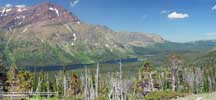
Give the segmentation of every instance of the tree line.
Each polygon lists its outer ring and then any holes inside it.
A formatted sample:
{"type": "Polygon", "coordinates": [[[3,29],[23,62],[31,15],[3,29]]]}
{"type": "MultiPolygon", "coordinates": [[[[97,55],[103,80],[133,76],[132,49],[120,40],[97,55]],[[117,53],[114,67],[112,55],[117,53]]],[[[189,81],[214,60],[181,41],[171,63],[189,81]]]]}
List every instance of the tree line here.
{"type": "MultiPolygon", "coordinates": [[[[59,98],[67,98],[91,100],[95,99],[102,100],[117,100],[140,99],[154,100],[163,99],[169,99],[184,96],[193,93],[203,93],[214,92],[216,89],[216,66],[213,64],[203,65],[199,66],[194,64],[186,64],[181,57],[173,54],[168,57],[168,61],[165,67],[157,67],[153,66],[153,63],[148,62],[144,62],[142,66],[139,69],[136,75],[131,78],[124,78],[123,76],[122,65],[120,61],[119,66],[119,71],[116,72],[100,73],[100,66],[101,65],[97,64],[95,70],[91,70],[86,68],[81,73],[75,72],[69,72],[65,70],[57,72],[51,73],[40,71],[42,72],[29,72],[24,70],[20,70],[15,64],[11,64],[8,71],[5,73],[6,77],[4,82],[5,86],[4,88],[5,92],[58,92],[54,97],[59,98]]],[[[4,66],[0,66],[1,71],[4,66]]]]}

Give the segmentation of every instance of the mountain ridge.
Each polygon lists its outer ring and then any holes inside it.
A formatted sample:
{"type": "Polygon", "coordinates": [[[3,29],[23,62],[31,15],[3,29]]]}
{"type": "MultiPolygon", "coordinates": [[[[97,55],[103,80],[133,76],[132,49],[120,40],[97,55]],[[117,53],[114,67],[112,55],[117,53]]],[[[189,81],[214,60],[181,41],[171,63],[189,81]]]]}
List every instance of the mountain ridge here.
{"type": "Polygon", "coordinates": [[[4,58],[7,62],[5,63],[15,63],[21,65],[28,65],[33,64],[46,65],[63,64],[80,63],[84,62],[84,63],[114,59],[129,57],[133,57],[135,55],[131,46],[145,47],[157,43],[163,43],[164,39],[157,35],[134,32],[116,32],[109,28],[105,26],[101,25],[94,25],[83,22],[77,17],[69,11],[58,5],[50,3],[45,2],[33,6],[23,7],[16,7],[0,8],[0,27],[1,31],[0,36],[2,42],[4,58]]]}
{"type": "Polygon", "coordinates": [[[62,65],[82,63],[89,63],[100,62],[108,60],[113,60],[125,58],[132,58],[136,57],[141,58],[145,58],[145,55],[154,55],[153,59],[159,63],[170,53],[178,53],[187,58],[189,58],[191,55],[195,57],[202,54],[201,52],[210,50],[216,46],[216,41],[200,41],[184,43],[180,43],[170,42],[164,39],[158,35],[140,32],[118,32],[113,30],[106,26],[102,25],[95,25],[86,23],[82,21],[72,13],[60,6],[54,4],[48,3],[43,3],[32,6],[22,7],[19,11],[19,7],[5,8],[1,8],[0,11],[0,31],[0,53],[2,53],[4,58],[5,64],[10,64],[14,63],[21,66],[33,66],[62,65]],[[18,18],[17,16],[22,16],[18,18]]]}

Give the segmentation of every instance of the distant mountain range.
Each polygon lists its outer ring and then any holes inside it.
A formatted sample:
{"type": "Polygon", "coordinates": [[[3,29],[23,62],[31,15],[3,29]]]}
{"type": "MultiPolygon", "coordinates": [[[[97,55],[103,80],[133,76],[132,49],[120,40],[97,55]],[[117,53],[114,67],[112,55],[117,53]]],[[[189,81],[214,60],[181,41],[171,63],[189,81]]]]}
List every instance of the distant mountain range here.
{"type": "Polygon", "coordinates": [[[67,10],[60,6],[53,4],[45,2],[40,4],[29,7],[0,7],[0,51],[3,55],[6,64],[15,63],[22,66],[35,65],[60,65],[78,63],[90,63],[100,61],[123,58],[134,57],[143,57],[147,54],[156,54],[162,52],[169,52],[181,50],[197,49],[198,51],[203,48],[205,50],[209,50],[216,45],[207,45],[210,43],[216,44],[216,41],[205,41],[201,42],[180,44],[181,43],[174,43],[166,41],[161,37],[157,35],[145,33],[133,32],[116,32],[105,26],[101,25],[93,25],[83,22],[76,16],[67,10]]]}

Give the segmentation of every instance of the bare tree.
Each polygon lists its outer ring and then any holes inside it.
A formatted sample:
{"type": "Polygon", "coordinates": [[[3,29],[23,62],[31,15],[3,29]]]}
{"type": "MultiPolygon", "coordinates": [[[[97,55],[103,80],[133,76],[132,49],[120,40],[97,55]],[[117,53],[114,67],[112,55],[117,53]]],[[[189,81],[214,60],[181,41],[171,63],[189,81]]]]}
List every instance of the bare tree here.
{"type": "Polygon", "coordinates": [[[99,63],[97,63],[96,75],[95,82],[96,94],[96,99],[98,96],[98,87],[99,83],[98,85],[99,77],[99,63]]]}
{"type": "Polygon", "coordinates": [[[3,64],[1,58],[0,60],[0,72],[2,72],[3,68],[3,64]]]}
{"type": "Polygon", "coordinates": [[[173,54],[169,56],[170,68],[172,76],[171,83],[172,81],[172,90],[175,91],[176,89],[176,75],[179,69],[182,65],[182,62],[178,56],[174,54],[173,54]]]}

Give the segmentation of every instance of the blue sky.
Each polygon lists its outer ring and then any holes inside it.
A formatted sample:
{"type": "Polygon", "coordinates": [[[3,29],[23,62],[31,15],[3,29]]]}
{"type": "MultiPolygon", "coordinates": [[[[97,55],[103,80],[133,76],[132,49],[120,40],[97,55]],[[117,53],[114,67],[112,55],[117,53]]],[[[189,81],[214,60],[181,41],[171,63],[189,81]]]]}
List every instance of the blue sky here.
{"type": "Polygon", "coordinates": [[[199,40],[216,39],[216,0],[0,0],[0,5],[3,6],[9,4],[15,5],[24,4],[28,6],[36,4],[40,2],[50,1],[65,7],[77,16],[84,22],[92,24],[99,24],[107,26],[111,28],[116,31],[122,31],[141,32],[152,33],[160,35],[164,38],[171,41],[180,42],[199,40]]]}

